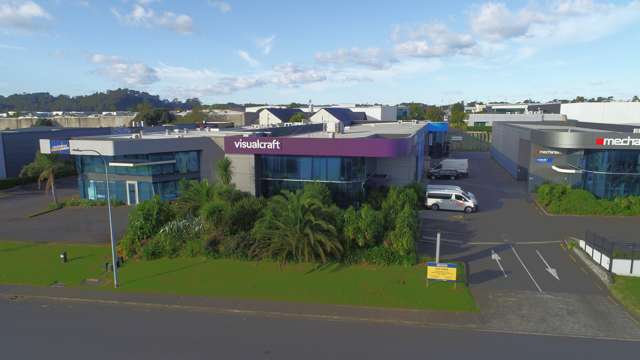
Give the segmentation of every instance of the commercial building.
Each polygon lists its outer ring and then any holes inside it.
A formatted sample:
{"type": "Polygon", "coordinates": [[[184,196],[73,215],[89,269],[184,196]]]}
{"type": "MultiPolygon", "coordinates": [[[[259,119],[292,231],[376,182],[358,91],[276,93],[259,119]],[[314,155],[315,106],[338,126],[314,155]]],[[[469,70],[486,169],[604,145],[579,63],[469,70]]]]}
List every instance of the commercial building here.
{"type": "Polygon", "coordinates": [[[306,117],[306,115],[303,111],[299,109],[289,108],[264,108],[259,111],[258,116],[258,122],[260,126],[272,126],[277,125],[288,122],[295,115],[299,113],[306,117]]]}
{"type": "MultiPolygon", "coordinates": [[[[96,152],[103,155],[110,172],[110,188],[113,197],[129,204],[135,204],[156,195],[168,200],[177,197],[180,179],[216,179],[216,163],[226,156],[232,161],[232,181],[238,189],[257,195],[270,196],[284,189],[299,189],[307,182],[319,181],[327,184],[339,202],[346,204],[361,201],[367,185],[401,185],[422,180],[426,153],[425,140],[435,138],[429,136],[429,125],[425,122],[410,121],[406,122],[353,122],[347,127],[340,127],[334,132],[326,132],[324,123],[262,128],[210,129],[180,130],[137,134],[71,138],[63,142],[43,139],[39,142],[43,153],[60,152],[76,155],[76,162],[79,175],[79,189],[82,197],[92,199],[104,199],[106,194],[104,164],[96,152]]],[[[444,127],[439,127],[440,138],[444,127]]]]}
{"type": "Polygon", "coordinates": [[[586,102],[582,103],[570,103],[562,104],[560,112],[565,115],[570,120],[574,120],[584,122],[600,123],[607,124],[640,124],[640,102],[586,102]]]}
{"type": "Polygon", "coordinates": [[[0,179],[13,178],[18,177],[20,172],[25,165],[33,161],[36,153],[39,149],[39,138],[62,139],[78,136],[107,135],[112,133],[112,128],[59,128],[41,127],[39,128],[31,128],[0,131],[0,179]]]}
{"type": "Polygon", "coordinates": [[[522,122],[559,121],[567,120],[565,116],[561,114],[545,113],[513,113],[509,114],[503,113],[486,113],[478,114],[474,113],[469,115],[465,121],[468,126],[493,126],[494,123],[501,122],[522,122]]]}
{"type": "Polygon", "coordinates": [[[562,183],[587,190],[599,197],[608,198],[631,195],[640,195],[640,127],[621,125],[586,123],[574,121],[544,122],[494,123],[491,152],[493,158],[517,180],[527,181],[529,191],[533,191],[544,182],[562,183]]]}
{"type": "Polygon", "coordinates": [[[397,106],[381,105],[339,105],[335,107],[345,108],[350,110],[354,112],[361,112],[366,114],[366,119],[369,121],[396,121],[398,118],[398,111],[397,106]]]}

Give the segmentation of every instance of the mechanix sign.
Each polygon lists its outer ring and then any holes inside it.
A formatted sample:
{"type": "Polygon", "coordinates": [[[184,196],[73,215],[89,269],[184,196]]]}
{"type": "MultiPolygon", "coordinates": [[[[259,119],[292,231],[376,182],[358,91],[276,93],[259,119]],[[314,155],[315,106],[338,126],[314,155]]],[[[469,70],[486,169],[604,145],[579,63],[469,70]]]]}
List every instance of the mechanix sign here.
{"type": "Polygon", "coordinates": [[[596,145],[607,146],[640,146],[640,138],[636,138],[629,136],[625,138],[600,137],[596,138],[596,145]]]}

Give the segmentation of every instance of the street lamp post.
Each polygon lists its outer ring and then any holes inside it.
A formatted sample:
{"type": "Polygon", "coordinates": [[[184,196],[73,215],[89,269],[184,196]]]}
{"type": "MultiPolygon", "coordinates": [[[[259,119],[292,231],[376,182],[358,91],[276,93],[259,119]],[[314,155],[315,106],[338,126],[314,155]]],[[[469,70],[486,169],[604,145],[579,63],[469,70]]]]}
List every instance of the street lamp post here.
{"type": "Polygon", "coordinates": [[[116,256],[116,247],[113,227],[111,205],[110,197],[109,182],[108,165],[103,155],[99,151],[91,149],[78,149],[76,148],[72,151],[83,152],[92,152],[98,155],[101,159],[104,165],[105,170],[106,188],[107,205],[108,209],[108,215],[110,234],[111,247],[112,259],[112,264],[114,283],[114,287],[117,288],[118,286],[118,278],[116,256]]]}

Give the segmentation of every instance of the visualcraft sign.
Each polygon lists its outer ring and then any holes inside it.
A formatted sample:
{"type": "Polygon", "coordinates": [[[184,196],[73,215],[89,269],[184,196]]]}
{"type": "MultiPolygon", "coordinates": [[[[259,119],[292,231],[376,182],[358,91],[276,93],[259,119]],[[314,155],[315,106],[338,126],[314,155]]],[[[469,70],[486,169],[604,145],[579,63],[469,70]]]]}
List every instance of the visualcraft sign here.
{"type": "Polygon", "coordinates": [[[596,145],[607,146],[640,146],[640,138],[634,138],[630,136],[624,138],[610,138],[600,137],[596,138],[596,145]]]}
{"type": "Polygon", "coordinates": [[[251,140],[249,141],[244,139],[234,140],[233,144],[235,149],[266,149],[273,150],[271,149],[280,150],[280,141],[276,139],[269,141],[264,141],[260,139],[251,140]]]}
{"type": "Polygon", "coordinates": [[[405,156],[411,153],[414,138],[385,138],[381,137],[353,138],[291,137],[226,136],[224,140],[224,151],[228,154],[284,155],[315,156],[348,157],[366,157],[391,158],[405,156]]]}

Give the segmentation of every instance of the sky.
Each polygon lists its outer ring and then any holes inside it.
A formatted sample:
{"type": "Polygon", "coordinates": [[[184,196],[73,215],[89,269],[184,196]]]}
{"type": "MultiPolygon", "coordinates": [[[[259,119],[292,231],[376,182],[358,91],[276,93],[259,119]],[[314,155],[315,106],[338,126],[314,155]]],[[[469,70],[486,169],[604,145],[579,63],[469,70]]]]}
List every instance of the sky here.
{"type": "Polygon", "coordinates": [[[200,98],[204,103],[348,103],[395,103],[416,101],[439,105],[459,101],[520,101],[529,98],[540,101],[565,98],[607,96],[625,100],[640,94],[640,0],[601,1],[591,0],[490,1],[364,0],[251,0],[111,0],[0,0],[0,95],[28,92],[79,95],[123,87],[144,91],[170,99],[200,98]]]}

